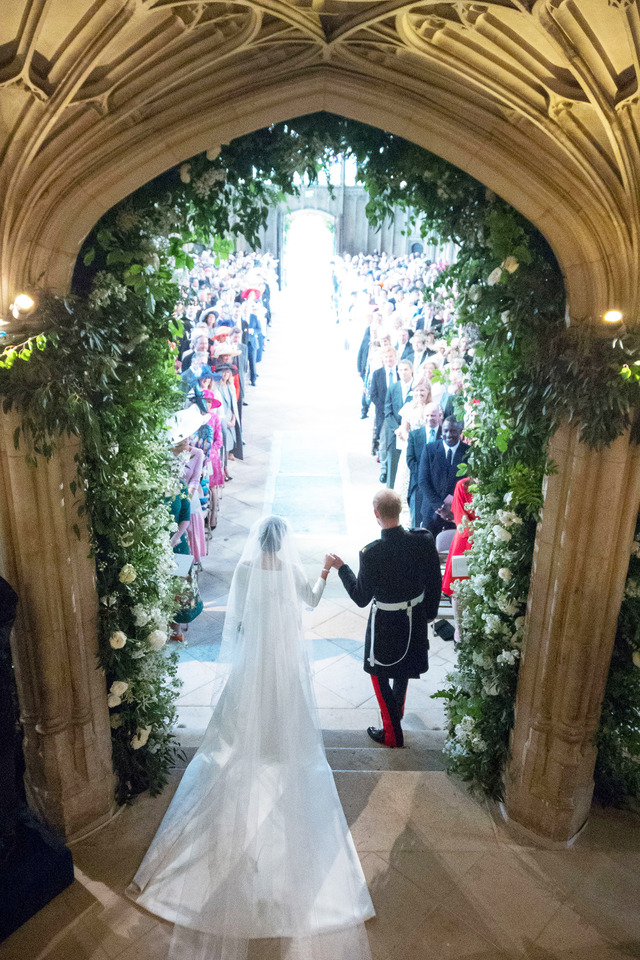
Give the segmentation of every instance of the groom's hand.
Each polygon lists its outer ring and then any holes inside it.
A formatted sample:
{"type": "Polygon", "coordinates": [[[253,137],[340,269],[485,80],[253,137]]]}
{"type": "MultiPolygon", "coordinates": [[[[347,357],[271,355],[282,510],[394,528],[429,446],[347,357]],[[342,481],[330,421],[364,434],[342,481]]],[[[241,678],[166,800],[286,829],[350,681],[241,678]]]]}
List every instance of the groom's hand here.
{"type": "Polygon", "coordinates": [[[329,554],[332,561],[332,565],[336,570],[343,566],[344,562],[338,555],[334,554],[329,554]]]}

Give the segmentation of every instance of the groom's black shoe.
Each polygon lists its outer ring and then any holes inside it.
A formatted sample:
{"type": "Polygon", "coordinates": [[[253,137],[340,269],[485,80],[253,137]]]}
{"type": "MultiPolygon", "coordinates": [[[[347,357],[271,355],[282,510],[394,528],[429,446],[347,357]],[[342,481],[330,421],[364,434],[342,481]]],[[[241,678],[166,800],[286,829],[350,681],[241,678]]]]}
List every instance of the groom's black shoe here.
{"type": "Polygon", "coordinates": [[[384,729],[379,729],[371,726],[367,728],[367,733],[369,737],[377,743],[384,745],[385,741],[385,733],[384,729]]]}

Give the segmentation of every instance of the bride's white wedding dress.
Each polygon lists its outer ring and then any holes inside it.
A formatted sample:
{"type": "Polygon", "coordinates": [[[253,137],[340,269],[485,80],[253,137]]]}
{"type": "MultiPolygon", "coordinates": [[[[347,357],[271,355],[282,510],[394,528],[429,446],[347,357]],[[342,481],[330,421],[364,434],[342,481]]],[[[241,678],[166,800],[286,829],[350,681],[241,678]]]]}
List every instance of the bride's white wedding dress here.
{"type": "Polygon", "coordinates": [[[169,956],[186,960],[245,960],[251,941],[271,941],[269,957],[303,960],[367,960],[370,956],[364,921],[375,913],[325,754],[313,693],[310,667],[301,624],[301,600],[315,606],[322,596],[324,580],[311,587],[296,556],[291,536],[280,518],[267,518],[252,534],[232,581],[220,660],[230,663],[230,673],[198,752],[186,770],[172,802],[129,891],[138,904],[176,924],[169,956]],[[276,522],[276,550],[264,550],[264,525],[276,522]]]}

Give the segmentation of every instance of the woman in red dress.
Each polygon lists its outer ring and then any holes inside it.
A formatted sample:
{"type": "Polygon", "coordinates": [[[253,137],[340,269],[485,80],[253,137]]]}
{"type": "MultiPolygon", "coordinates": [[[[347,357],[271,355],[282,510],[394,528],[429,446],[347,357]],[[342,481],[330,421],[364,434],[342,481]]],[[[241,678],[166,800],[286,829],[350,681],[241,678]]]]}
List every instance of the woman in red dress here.
{"type": "Polygon", "coordinates": [[[457,482],[454,492],[451,507],[454,521],[457,529],[450,547],[443,576],[442,591],[451,597],[455,623],[455,632],[454,641],[458,643],[460,639],[456,600],[453,595],[452,580],[466,579],[466,577],[452,577],[452,558],[463,554],[471,548],[471,532],[468,524],[475,519],[473,512],[464,506],[472,502],[472,495],[469,491],[469,485],[472,478],[466,477],[457,482]]]}

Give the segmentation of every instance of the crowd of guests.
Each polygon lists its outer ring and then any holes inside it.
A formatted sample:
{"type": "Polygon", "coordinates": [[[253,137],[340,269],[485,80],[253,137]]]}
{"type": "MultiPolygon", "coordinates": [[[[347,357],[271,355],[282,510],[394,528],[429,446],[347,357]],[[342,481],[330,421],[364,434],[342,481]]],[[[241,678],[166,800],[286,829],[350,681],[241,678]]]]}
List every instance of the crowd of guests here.
{"type": "MultiPolygon", "coordinates": [[[[259,366],[265,347],[267,329],[271,322],[271,293],[277,283],[274,260],[268,255],[230,255],[228,259],[219,262],[211,251],[203,250],[193,254],[194,264],[191,269],[182,271],[178,277],[184,298],[176,307],[176,316],[183,328],[181,340],[176,345],[176,367],[185,396],[185,407],[172,424],[172,450],[178,461],[184,489],[171,506],[177,528],[172,537],[173,552],[191,555],[197,568],[208,551],[208,541],[216,526],[222,487],[233,479],[232,462],[244,459],[242,432],[243,411],[248,405],[249,388],[257,385],[259,366]]],[[[176,625],[173,639],[182,638],[176,625]]],[[[181,623],[188,623],[186,613],[181,623]]]]}

